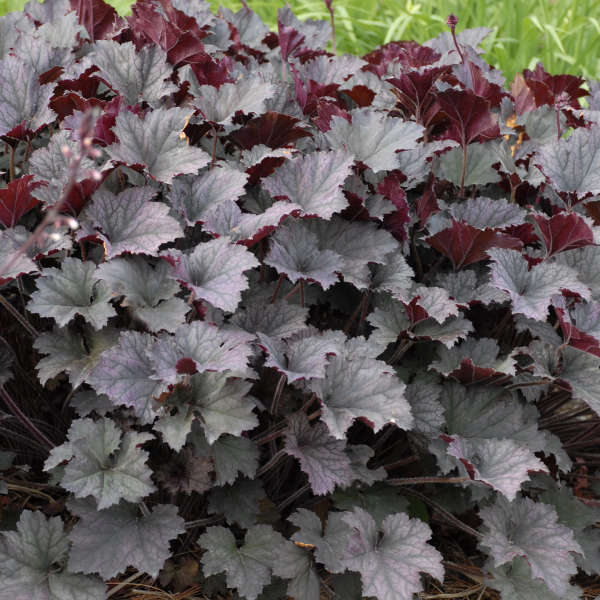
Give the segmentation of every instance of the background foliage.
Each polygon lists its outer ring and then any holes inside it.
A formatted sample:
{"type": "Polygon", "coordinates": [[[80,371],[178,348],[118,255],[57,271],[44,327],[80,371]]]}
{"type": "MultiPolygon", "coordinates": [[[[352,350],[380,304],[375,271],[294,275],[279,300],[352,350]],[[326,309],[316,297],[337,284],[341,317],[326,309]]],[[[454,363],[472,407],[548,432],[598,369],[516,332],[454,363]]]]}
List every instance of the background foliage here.
{"type": "MultiPolygon", "coordinates": [[[[485,60],[502,70],[509,80],[522,68],[532,68],[541,60],[549,73],[571,73],[599,79],[600,75],[600,22],[597,16],[598,3],[593,0],[495,0],[487,2],[476,0],[337,0],[334,5],[337,24],[338,46],[341,51],[361,55],[381,44],[394,40],[414,40],[421,43],[436,36],[450,13],[459,14],[462,28],[486,25],[494,31],[482,44],[485,60]]],[[[301,20],[308,18],[329,19],[323,0],[289,0],[290,7],[301,20]]],[[[285,3],[281,0],[249,0],[248,5],[272,28],[276,28],[277,9],[285,3]]],[[[0,0],[0,14],[22,9],[25,0],[0,0]]],[[[130,14],[131,0],[110,0],[110,4],[121,14],[130,14]]],[[[239,0],[212,0],[213,9],[217,10],[220,4],[236,11],[243,5],[239,0]]]]}

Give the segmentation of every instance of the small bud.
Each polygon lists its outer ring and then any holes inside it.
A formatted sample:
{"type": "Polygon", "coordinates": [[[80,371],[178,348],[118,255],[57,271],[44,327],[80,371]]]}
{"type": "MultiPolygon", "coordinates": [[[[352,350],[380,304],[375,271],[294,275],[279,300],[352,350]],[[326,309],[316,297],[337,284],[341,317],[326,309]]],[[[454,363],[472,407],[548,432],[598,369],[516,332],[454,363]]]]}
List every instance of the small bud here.
{"type": "Polygon", "coordinates": [[[49,239],[53,241],[60,241],[61,237],[62,237],[61,234],[57,233],[58,232],[53,232],[48,235],[49,239]]]}
{"type": "Polygon", "coordinates": [[[61,146],[61,153],[67,158],[71,158],[73,153],[72,152],[71,148],[67,145],[66,144],[61,146]]]}
{"type": "Polygon", "coordinates": [[[452,30],[455,28],[459,21],[458,17],[453,14],[450,14],[446,22],[446,23],[452,30]]]}
{"type": "Polygon", "coordinates": [[[77,220],[71,217],[69,218],[67,218],[66,223],[67,225],[70,229],[75,230],[79,228],[79,224],[77,220]]]}
{"type": "Polygon", "coordinates": [[[86,148],[90,148],[92,145],[93,141],[92,137],[88,136],[85,136],[82,141],[82,145],[86,148]]]}
{"type": "Polygon", "coordinates": [[[90,148],[88,152],[88,156],[91,158],[97,158],[101,157],[102,153],[99,149],[95,148],[90,148]]]}
{"type": "Polygon", "coordinates": [[[102,175],[99,170],[93,169],[89,171],[88,172],[88,176],[95,181],[101,181],[102,177],[102,175]]]}

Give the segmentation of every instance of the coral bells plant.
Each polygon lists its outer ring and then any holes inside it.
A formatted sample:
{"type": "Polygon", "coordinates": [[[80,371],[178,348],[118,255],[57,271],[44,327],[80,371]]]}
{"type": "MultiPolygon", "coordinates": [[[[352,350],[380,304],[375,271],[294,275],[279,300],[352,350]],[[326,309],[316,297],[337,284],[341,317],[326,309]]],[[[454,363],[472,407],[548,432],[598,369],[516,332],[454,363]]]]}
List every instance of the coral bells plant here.
{"type": "Polygon", "coordinates": [[[438,37],[424,44],[394,41],[362,57],[336,54],[331,22],[299,21],[287,7],[279,10],[277,32],[270,31],[249,8],[213,14],[203,0],[139,0],[124,20],[100,0],[46,0],[0,19],[0,134],[2,138],[0,206],[0,397],[2,404],[0,586],[2,598],[98,599],[128,597],[131,583],[253,600],[275,598],[404,600],[462,583],[463,596],[527,600],[586,598],[600,569],[598,458],[600,386],[600,85],[569,75],[549,75],[540,64],[509,83],[479,55],[486,28],[461,31],[454,15],[438,37]]]}

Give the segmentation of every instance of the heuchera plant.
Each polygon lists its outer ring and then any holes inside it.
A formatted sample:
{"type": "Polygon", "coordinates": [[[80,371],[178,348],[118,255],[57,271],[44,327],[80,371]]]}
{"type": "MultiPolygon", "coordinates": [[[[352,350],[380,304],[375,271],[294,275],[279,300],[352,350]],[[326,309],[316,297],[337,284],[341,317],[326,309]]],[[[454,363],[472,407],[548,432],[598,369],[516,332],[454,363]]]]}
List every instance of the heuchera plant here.
{"type": "Polygon", "coordinates": [[[326,51],[333,34],[329,22],[300,21],[286,8],[279,9],[278,32],[270,32],[249,8],[213,14],[203,0],[139,0],[125,20],[100,0],[46,0],[0,19],[0,134],[5,145],[0,160],[0,287],[1,293],[0,396],[13,424],[13,454],[3,453],[1,467],[8,482],[47,478],[56,503],[30,502],[14,529],[0,534],[0,584],[2,598],[107,599],[107,582],[143,572],[171,587],[185,552],[202,563],[196,578],[207,594],[228,589],[239,598],[351,599],[408,600],[458,569],[457,552],[470,557],[478,591],[495,590],[506,600],[581,599],[581,581],[600,572],[599,505],[592,476],[598,463],[600,378],[600,85],[570,75],[552,76],[540,65],[517,76],[511,85],[479,56],[486,28],[456,32],[457,18],[448,19],[449,31],[426,43],[392,42],[363,57],[339,56],[326,51]]]}

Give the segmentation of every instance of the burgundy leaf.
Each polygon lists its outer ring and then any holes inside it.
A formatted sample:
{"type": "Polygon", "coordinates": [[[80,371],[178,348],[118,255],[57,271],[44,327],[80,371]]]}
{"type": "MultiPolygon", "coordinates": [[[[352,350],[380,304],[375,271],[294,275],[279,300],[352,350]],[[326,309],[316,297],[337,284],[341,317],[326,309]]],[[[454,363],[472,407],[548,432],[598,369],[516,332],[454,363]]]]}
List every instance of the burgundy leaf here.
{"type": "Polygon", "coordinates": [[[580,105],[578,99],[588,95],[588,91],[581,87],[584,82],[584,78],[571,75],[552,75],[545,71],[542,63],[538,63],[533,71],[527,69],[523,72],[525,82],[532,90],[537,106],[548,104],[554,105],[560,108],[567,106],[579,109],[580,105]]]}
{"type": "Polygon", "coordinates": [[[31,196],[31,189],[39,184],[32,183],[33,175],[26,175],[15,180],[9,183],[7,188],[0,190],[0,221],[6,227],[14,227],[22,216],[38,204],[39,200],[31,196]]]}
{"type": "Polygon", "coordinates": [[[592,218],[595,226],[600,225],[600,200],[592,200],[585,203],[585,209],[588,215],[588,216],[592,218]]]}
{"type": "Polygon", "coordinates": [[[488,100],[493,107],[498,107],[504,97],[508,95],[505,89],[487,78],[482,68],[470,60],[467,60],[464,64],[456,65],[454,71],[455,76],[464,84],[466,88],[472,91],[478,96],[488,100]]]}
{"type": "Polygon", "coordinates": [[[535,227],[530,223],[526,222],[518,225],[512,225],[503,229],[504,232],[512,237],[517,238],[521,240],[524,246],[534,243],[538,241],[538,239],[535,233],[535,227]]]}
{"type": "Polygon", "coordinates": [[[432,176],[430,182],[425,189],[422,195],[416,200],[416,210],[420,223],[420,228],[423,228],[430,216],[440,211],[437,201],[434,185],[435,182],[432,176]]]}
{"type": "Polygon", "coordinates": [[[204,60],[192,63],[190,65],[200,85],[211,85],[217,87],[227,82],[233,82],[230,73],[233,63],[232,59],[227,55],[218,60],[204,60]]]}
{"type": "Polygon", "coordinates": [[[71,9],[77,12],[80,24],[86,28],[90,37],[92,44],[95,40],[102,39],[109,39],[123,23],[123,19],[119,16],[113,7],[101,0],[70,0],[71,9]]]}
{"type": "Polygon", "coordinates": [[[492,368],[476,366],[470,358],[461,360],[460,367],[452,371],[449,375],[462,383],[467,385],[472,383],[485,381],[487,384],[491,384],[494,380],[506,377],[506,373],[498,371],[492,368]]]}
{"type": "Polygon", "coordinates": [[[210,56],[205,52],[204,45],[201,40],[208,34],[201,30],[196,20],[172,6],[169,0],[138,0],[132,7],[132,15],[127,20],[132,30],[141,42],[151,42],[160,46],[167,54],[168,61],[175,66],[185,63],[199,63],[212,62],[210,56]]]}
{"type": "MultiPolygon", "coordinates": [[[[340,95],[349,97],[358,107],[365,107],[371,105],[376,95],[371,89],[364,85],[357,85],[349,90],[345,89],[340,95]]],[[[350,109],[351,107],[347,107],[350,109]]]]}
{"type": "Polygon", "coordinates": [[[581,217],[574,213],[560,213],[548,218],[539,214],[532,215],[538,234],[544,245],[546,250],[546,258],[556,253],[577,248],[594,243],[594,239],[593,232],[581,217]]]}
{"type": "Polygon", "coordinates": [[[345,110],[341,108],[335,103],[331,102],[319,101],[316,111],[318,115],[312,119],[314,124],[318,127],[321,132],[326,132],[331,130],[331,121],[332,117],[336,116],[344,118],[349,122],[351,122],[350,114],[345,110]]]}
{"type": "Polygon", "coordinates": [[[384,220],[384,226],[397,239],[402,242],[407,239],[406,227],[410,220],[409,208],[406,199],[406,193],[401,186],[401,179],[399,175],[395,173],[391,173],[377,186],[377,191],[393,203],[396,209],[393,213],[385,215],[384,220]]]}
{"type": "Polygon", "coordinates": [[[398,103],[406,116],[414,116],[418,123],[428,126],[440,111],[440,107],[436,102],[439,92],[436,85],[439,81],[443,81],[449,72],[449,67],[434,67],[421,72],[417,71],[410,71],[399,76],[388,80],[394,87],[392,91],[398,99],[398,103]]]}
{"type": "Polygon", "coordinates": [[[228,138],[242,149],[249,149],[256,145],[261,144],[274,148],[287,147],[299,139],[311,136],[310,132],[303,127],[299,119],[280,113],[270,111],[248,121],[244,126],[230,134],[228,138]]]}
{"type": "Polygon", "coordinates": [[[446,133],[447,138],[453,139],[460,143],[463,148],[474,140],[483,141],[499,137],[500,133],[496,117],[490,110],[490,103],[486,100],[477,96],[473,92],[450,89],[438,94],[438,101],[442,109],[447,115],[451,122],[451,126],[446,133]]]}
{"type": "Polygon", "coordinates": [[[415,69],[435,63],[439,59],[441,55],[433,49],[429,47],[420,45],[413,41],[394,41],[386,44],[364,56],[363,59],[370,63],[368,69],[380,76],[385,74],[389,64],[398,61],[406,70],[415,69]]]}
{"type": "Polygon", "coordinates": [[[428,318],[429,316],[427,312],[423,307],[418,304],[419,297],[415,297],[408,303],[403,303],[405,307],[406,313],[412,325],[414,325],[428,318]]]}
{"type": "Polygon", "coordinates": [[[536,101],[533,92],[526,82],[525,79],[521,73],[517,73],[510,87],[511,93],[513,97],[515,110],[517,115],[521,115],[536,108],[536,101]]]}
{"type": "Polygon", "coordinates": [[[516,238],[488,229],[481,230],[463,222],[452,219],[452,226],[442,230],[433,236],[428,237],[426,241],[434,248],[451,260],[455,270],[475,262],[487,259],[486,251],[493,247],[518,249],[522,248],[522,242],[516,238]]]}
{"type": "Polygon", "coordinates": [[[87,110],[97,107],[102,109],[106,103],[96,98],[90,98],[88,99],[75,92],[68,92],[60,96],[56,96],[50,100],[49,106],[57,115],[60,121],[76,111],[84,112],[87,110]]]}
{"type": "Polygon", "coordinates": [[[282,59],[285,63],[290,56],[304,44],[306,37],[290,26],[284,25],[279,18],[278,21],[278,27],[279,43],[282,59]]]}
{"type": "Polygon", "coordinates": [[[178,374],[185,374],[192,375],[198,372],[196,362],[190,358],[185,357],[178,360],[175,366],[175,368],[178,374]]]}
{"type": "Polygon", "coordinates": [[[600,341],[595,337],[578,329],[565,314],[565,310],[555,305],[554,310],[558,318],[565,343],[573,347],[583,351],[600,357],[600,341]]]}

